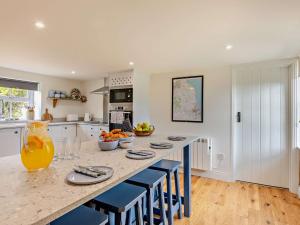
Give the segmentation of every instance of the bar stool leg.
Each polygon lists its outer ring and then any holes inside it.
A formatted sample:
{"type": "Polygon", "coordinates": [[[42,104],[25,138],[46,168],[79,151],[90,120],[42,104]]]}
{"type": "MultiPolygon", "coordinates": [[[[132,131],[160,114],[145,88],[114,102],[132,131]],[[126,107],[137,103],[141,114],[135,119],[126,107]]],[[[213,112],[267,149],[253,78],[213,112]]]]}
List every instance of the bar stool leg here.
{"type": "Polygon", "coordinates": [[[147,203],[147,221],[148,225],[153,225],[153,218],[154,220],[153,211],[153,199],[154,201],[153,191],[151,188],[149,192],[148,190],[146,195],[147,195],[146,199],[147,203]]]}
{"type": "Polygon", "coordinates": [[[115,216],[115,224],[111,224],[110,222],[110,225],[124,225],[124,223],[122,221],[122,214],[120,213],[116,213],[115,216]]]}
{"type": "Polygon", "coordinates": [[[108,224],[111,225],[115,225],[115,214],[111,212],[108,212],[108,222],[109,220],[108,224]]]}
{"type": "Polygon", "coordinates": [[[171,175],[169,172],[167,175],[167,193],[168,209],[168,225],[173,225],[173,209],[172,192],[172,188],[171,175]]]}
{"type": "Polygon", "coordinates": [[[136,225],[143,225],[143,221],[142,208],[142,203],[140,199],[135,205],[135,209],[136,221],[136,225]]]}
{"type": "Polygon", "coordinates": [[[127,225],[131,225],[132,223],[132,211],[133,210],[129,209],[126,214],[126,223],[125,224],[127,225]]]}
{"type": "Polygon", "coordinates": [[[163,225],[166,225],[167,224],[166,215],[165,207],[164,198],[163,186],[163,182],[162,182],[158,184],[158,192],[159,202],[160,214],[160,218],[162,222],[163,225]]]}
{"type": "Polygon", "coordinates": [[[175,170],[174,174],[175,178],[175,182],[176,196],[176,201],[177,201],[179,205],[178,212],[177,211],[178,215],[178,218],[181,219],[182,219],[182,208],[181,197],[180,193],[179,178],[178,170],[175,170]]]}

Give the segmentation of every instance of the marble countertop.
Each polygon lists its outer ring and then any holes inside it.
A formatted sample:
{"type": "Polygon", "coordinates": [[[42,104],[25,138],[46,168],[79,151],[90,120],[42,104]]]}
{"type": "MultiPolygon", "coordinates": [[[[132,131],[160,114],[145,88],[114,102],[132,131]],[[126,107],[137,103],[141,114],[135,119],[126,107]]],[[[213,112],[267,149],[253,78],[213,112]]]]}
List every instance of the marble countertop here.
{"type": "MultiPolygon", "coordinates": [[[[68,125],[85,125],[100,126],[104,126],[108,127],[110,125],[100,122],[94,122],[76,121],[69,121],[71,122],[65,121],[62,121],[58,122],[51,122],[50,121],[49,126],[68,125]]],[[[1,122],[0,125],[0,129],[18,128],[24,128],[26,124],[26,122],[22,121],[23,122],[19,121],[21,122],[1,122]]]]}
{"type": "MultiPolygon", "coordinates": [[[[175,146],[171,149],[158,150],[150,149],[156,152],[155,158],[144,160],[133,160],[125,157],[126,150],[104,151],[100,151],[96,141],[90,141],[82,144],[81,155],[80,159],[74,160],[64,160],[52,163],[49,168],[35,172],[27,172],[21,163],[20,156],[16,155],[0,158],[0,178],[1,182],[0,189],[0,224],[28,225],[31,224],[46,224],[84,203],[102,193],[112,187],[153,164],[161,159],[191,143],[200,137],[187,137],[186,141],[178,142],[173,142],[175,146]],[[75,164],[86,165],[100,165],[114,167],[114,174],[112,178],[102,183],[91,185],[81,186],[71,185],[66,182],[65,177],[72,169],[75,164]]],[[[134,149],[149,149],[149,143],[153,141],[166,141],[166,135],[154,135],[150,137],[137,137],[134,142],[134,149]]]]}

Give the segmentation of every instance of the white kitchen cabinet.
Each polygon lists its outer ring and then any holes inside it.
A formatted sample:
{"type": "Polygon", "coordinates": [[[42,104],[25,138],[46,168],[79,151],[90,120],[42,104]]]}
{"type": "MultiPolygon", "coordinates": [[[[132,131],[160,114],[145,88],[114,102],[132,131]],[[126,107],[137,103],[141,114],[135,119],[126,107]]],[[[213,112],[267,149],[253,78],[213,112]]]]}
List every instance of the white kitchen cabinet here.
{"type": "Polygon", "coordinates": [[[21,128],[11,128],[7,129],[1,129],[0,132],[0,141],[1,145],[0,150],[0,157],[12,155],[21,153],[20,152],[21,146],[21,128]]]}
{"type": "Polygon", "coordinates": [[[82,124],[80,125],[78,125],[78,136],[80,136],[82,140],[83,141],[87,141],[93,139],[98,139],[99,136],[102,130],[109,131],[109,128],[105,126],[96,125],[82,124]]]}
{"type": "Polygon", "coordinates": [[[65,125],[61,126],[62,128],[61,133],[62,137],[66,137],[67,138],[72,137],[76,137],[76,125],[65,125]]]}
{"type": "Polygon", "coordinates": [[[76,137],[76,125],[74,124],[70,125],[52,125],[48,126],[48,132],[54,143],[57,138],[69,138],[76,137]]]}

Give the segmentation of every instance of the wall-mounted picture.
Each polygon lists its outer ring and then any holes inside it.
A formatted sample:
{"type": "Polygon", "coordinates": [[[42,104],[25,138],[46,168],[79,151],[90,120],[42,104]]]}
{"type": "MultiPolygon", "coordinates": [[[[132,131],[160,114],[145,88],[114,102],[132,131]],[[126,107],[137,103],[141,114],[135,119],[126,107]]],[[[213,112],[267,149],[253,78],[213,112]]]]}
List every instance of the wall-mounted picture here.
{"type": "Polygon", "coordinates": [[[203,123],[203,83],[204,79],[202,75],[200,76],[180,77],[176,78],[172,78],[172,121],[177,122],[196,122],[203,123]]]}

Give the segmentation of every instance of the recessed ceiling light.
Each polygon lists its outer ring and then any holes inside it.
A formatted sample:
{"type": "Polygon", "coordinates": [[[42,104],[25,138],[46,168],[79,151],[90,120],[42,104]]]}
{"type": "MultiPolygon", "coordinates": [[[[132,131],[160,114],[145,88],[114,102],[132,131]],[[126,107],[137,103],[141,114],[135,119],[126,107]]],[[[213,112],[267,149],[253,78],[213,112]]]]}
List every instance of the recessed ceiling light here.
{"type": "Polygon", "coordinates": [[[72,74],[75,74],[77,72],[75,71],[71,71],[72,74]]]}
{"type": "Polygon", "coordinates": [[[37,21],[36,20],[35,25],[38,29],[44,29],[45,28],[45,24],[41,21],[37,21]]]}
{"type": "Polygon", "coordinates": [[[226,51],[227,50],[231,50],[233,47],[233,46],[229,44],[225,46],[226,51]]]}
{"type": "Polygon", "coordinates": [[[132,62],[129,62],[129,65],[132,66],[134,65],[134,62],[130,61],[132,62]]]}

